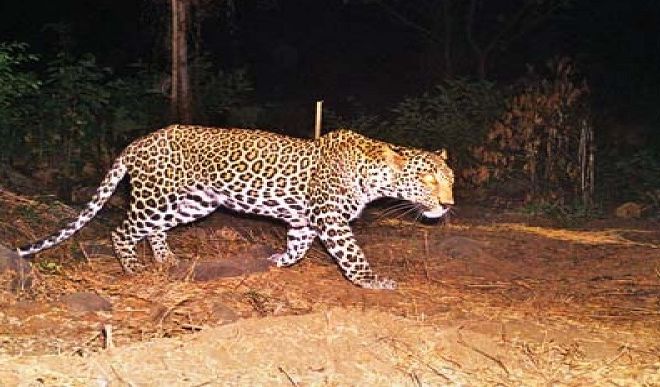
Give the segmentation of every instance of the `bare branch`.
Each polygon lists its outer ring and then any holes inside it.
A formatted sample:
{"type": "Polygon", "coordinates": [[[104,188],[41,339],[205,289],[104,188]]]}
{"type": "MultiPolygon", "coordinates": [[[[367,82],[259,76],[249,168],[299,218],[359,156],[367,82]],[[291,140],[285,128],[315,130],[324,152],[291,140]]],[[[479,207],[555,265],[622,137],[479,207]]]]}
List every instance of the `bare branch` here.
{"type": "Polygon", "coordinates": [[[426,38],[435,43],[441,44],[441,42],[435,35],[433,31],[424,27],[418,23],[412,20],[386,3],[380,0],[377,0],[376,3],[389,13],[392,16],[401,22],[405,25],[414,29],[421,33],[426,38]]]}
{"type": "Polygon", "coordinates": [[[470,0],[470,3],[468,7],[468,11],[466,19],[466,36],[469,43],[475,52],[481,54],[482,51],[480,46],[476,41],[473,34],[474,22],[476,12],[477,0],[470,0]]]}
{"type": "Polygon", "coordinates": [[[486,44],[482,47],[473,36],[473,29],[476,12],[477,0],[471,0],[468,12],[467,29],[468,39],[470,43],[476,51],[486,55],[489,52],[502,42],[507,44],[523,36],[533,28],[539,25],[556,12],[560,8],[562,3],[556,0],[549,0],[538,3],[535,1],[526,1],[520,8],[516,14],[509,18],[505,26],[499,29],[486,44]],[[548,6],[546,10],[540,14],[535,15],[534,11],[544,6],[548,6]]]}
{"type": "MultiPolygon", "coordinates": [[[[515,33],[513,33],[506,39],[506,43],[510,43],[520,38],[529,32],[533,28],[542,24],[550,17],[558,11],[562,6],[562,2],[554,0],[550,0],[548,1],[544,1],[543,5],[547,5],[549,7],[541,13],[536,13],[535,18],[524,18],[521,20],[530,20],[527,22],[522,24],[515,33]]],[[[539,6],[531,8],[541,8],[539,6]]]]}

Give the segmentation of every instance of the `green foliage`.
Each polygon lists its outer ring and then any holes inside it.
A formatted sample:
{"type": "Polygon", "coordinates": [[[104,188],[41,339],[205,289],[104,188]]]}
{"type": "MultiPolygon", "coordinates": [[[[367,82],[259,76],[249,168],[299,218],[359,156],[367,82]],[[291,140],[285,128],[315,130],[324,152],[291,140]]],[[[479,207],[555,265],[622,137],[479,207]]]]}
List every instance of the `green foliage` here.
{"type": "Polygon", "coordinates": [[[150,85],[154,83],[157,75],[149,73],[138,67],[138,71],[123,78],[116,77],[109,68],[100,68],[92,55],[85,55],[80,58],[74,58],[61,53],[52,61],[48,63],[42,96],[41,114],[37,116],[40,125],[48,124],[41,132],[40,144],[65,151],[67,165],[79,163],[83,158],[94,158],[94,153],[102,149],[107,152],[106,145],[127,140],[126,132],[150,126],[156,117],[165,117],[167,105],[164,96],[150,91],[150,85]]]}
{"type": "Polygon", "coordinates": [[[44,274],[50,275],[54,275],[61,274],[63,270],[63,268],[61,264],[57,262],[46,260],[41,260],[34,263],[38,271],[44,274]]]}
{"type": "Polygon", "coordinates": [[[39,60],[36,56],[27,53],[27,44],[23,43],[0,43],[0,108],[4,113],[8,107],[10,107],[15,100],[39,88],[40,84],[32,72],[20,71],[23,65],[39,60]]]}
{"type": "Polygon", "coordinates": [[[27,45],[18,43],[0,44],[0,144],[3,148],[4,162],[10,159],[26,161],[33,165],[43,162],[50,165],[57,165],[62,174],[69,175],[78,170],[83,161],[100,161],[107,153],[114,153],[110,146],[134,137],[125,132],[161,124],[166,114],[167,102],[163,95],[150,90],[158,74],[146,71],[143,67],[137,66],[137,71],[118,78],[110,69],[99,66],[93,56],[88,54],[77,58],[62,52],[46,63],[44,71],[39,75],[22,69],[26,64],[37,61],[37,57],[27,53],[27,45]]]}
{"type": "Polygon", "coordinates": [[[110,90],[105,86],[111,73],[109,69],[98,67],[93,56],[87,55],[80,58],[73,58],[61,52],[47,64],[43,89],[34,104],[33,126],[36,130],[27,132],[25,142],[40,150],[40,156],[51,155],[64,156],[65,168],[73,161],[80,161],[82,148],[77,145],[85,143],[89,144],[99,136],[99,121],[110,101],[110,90]]]}
{"type": "Polygon", "coordinates": [[[27,205],[20,205],[15,208],[15,210],[20,217],[20,218],[31,223],[38,223],[40,219],[37,212],[33,206],[27,205]]]}
{"type": "MultiPolygon", "coordinates": [[[[38,73],[27,71],[24,67],[39,60],[36,56],[29,54],[27,45],[20,43],[0,43],[0,145],[3,149],[1,162],[28,163],[33,170],[35,165],[56,166],[61,175],[75,178],[83,163],[104,163],[120,147],[140,134],[142,130],[164,125],[168,117],[168,100],[162,87],[166,75],[140,64],[124,70],[120,77],[110,69],[100,66],[92,55],[88,54],[78,57],[62,52],[41,65],[42,71],[38,73]]],[[[250,115],[237,114],[253,88],[245,70],[238,70],[231,72],[213,71],[210,61],[203,57],[195,61],[191,69],[194,94],[196,100],[198,121],[253,126],[257,123],[250,115]]]]}
{"type": "Polygon", "coordinates": [[[659,208],[660,202],[660,154],[649,149],[645,149],[630,155],[619,156],[615,155],[603,155],[599,158],[600,176],[599,190],[607,199],[615,201],[638,201],[659,208]]]}
{"type": "Polygon", "coordinates": [[[143,64],[138,63],[132,66],[131,72],[120,77],[114,77],[105,84],[110,93],[109,104],[102,115],[103,127],[98,129],[108,131],[109,143],[118,144],[126,143],[133,139],[137,133],[165,125],[168,117],[168,100],[162,91],[158,86],[166,75],[154,70],[143,64]]]}
{"type": "Polygon", "coordinates": [[[536,201],[525,204],[521,210],[523,213],[535,216],[544,216],[552,219],[559,223],[560,226],[569,228],[574,227],[578,227],[592,219],[602,217],[603,213],[600,209],[593,206],[588,206],[580,201],[576,201],[568,204],[561,204],[554,202],[548,202],[536,201]]]}
{"type": "Polygon", "coordinates": [[[504,108],[505,98],[504,93],[492,83],[484,81],[470,81],[463,79],[455,79],[446,81],[419,97],[407,97],[392,109],[394,116],[391,123],[379,129],[379,135],[393,141],[406,141],[408,145],[433,149],[445,147],[450,149],[453,154],[460,155],[459,161],[467,162],[464,156],[469,155],[468,148],[480,142],[488,125],[500,115],[504,108]]]}
{"type": "Polygon", "coordinates": [[[193,74],[192,78],[196,110],[200,122],[220,122],[230,125],[235,125],[245,127],[251,127],[256,125],[257,117],[252,114],[245,114],[242,108],[253,89],[252,83],[245,68],[226,72],[222,70],[214,71],[212,64],[204,55],[195,59],[191,67],[193,74]]]}
{"type": "MultiPolygon", "coordinates": [[[[162,87],[166,75],[140,64],[124,69],[121,77],[110,69],[100,66],[92,55],[88,54],[78,57],[62,52],[41,65],[42,71],[38,74],[25,70],[25,66],[39,59],[28,53],[27,45],[19,43],[0,43],[0,145],[3,149],[1,163],[13,160],[14,164],[27,163],[32,170],[39,165],[56,166],[60,175],[75,178],[84,163],[102,164],[115,154],[118,148],[139,135],[141,131],[164,125],[168,117],[168,100],[162,87]]],[[[232,72],[214,71],[209,59],[202,57],[194,61],[191,70],[197,117],[196,121],[251,126],[256,125],[256,114],[246,114],[241,108],[252,90],[251,82],[245,70],[240,69],[232,72]]]]}
{"type": "Polygon", "coordinates": [[[34,55],[27,53],[27,45],[23,43],[0,43],[0,144],[4,148],[0,155],[0,162],[6,162],[21,141],[20,134],[16,128],[29,113],[22,103],[23,99],[39,91],[41,83],[33,73],[24,69],[27,64],[35,62],[39,59],[34,55]]]}
{"type": "Polygon", "coordinates": [[[386,126],[386,123],[383,123],[378,115],[373,115],[362,112],[355,116],[351,117],[345,117],[331,109],[324,109],[323,114],[323,125],[330,130],[345,128],[348,128],[363,133],[383,133],[379,130],[382,126],[386,126]]]}
{"type": "Polygon", "coordinates": [[[377,115],[369,114],[358,107],[353,108],[359,113],[351,117],[345,117],[327,108],[324,113],[324,126],[328,128],[350,128],[371,136],[395,143],[429,149],[448,148],[456,161],[461,165],[471,164],[470,148],[481,142],[488,125],[503,112],[506,99],[504,91],[496,87],[493,83],[484,81],[471,81],[463,79],[453,79],[436,86],[430,91],[416,97],[406,97],[391,110],[387,121],[377,115]]]}

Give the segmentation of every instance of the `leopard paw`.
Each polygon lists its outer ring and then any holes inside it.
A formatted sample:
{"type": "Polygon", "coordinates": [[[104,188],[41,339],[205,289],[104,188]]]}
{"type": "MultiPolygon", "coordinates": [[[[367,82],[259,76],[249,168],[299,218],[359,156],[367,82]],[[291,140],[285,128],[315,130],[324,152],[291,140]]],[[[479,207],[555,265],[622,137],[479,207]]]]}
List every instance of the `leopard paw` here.
{"type": "Polygon", "coordinates": [[[180,261],[176,255],[172,254],[170,255],[162,256],[158,258],[157,260],[155,256],[154,259],[156,266],[160,269],[167,269],[178,265],[180,261]]]}
{"type": "Polygon", "coordinates": [[[178,263],[178,259],[176,255],[174,253],[170,252],[169,253],[161,254],[154,254],[153,258],[156,263],[163,264],[171,264],[173,265],[178,263]]]}
{"type": "Polygon", "coordinates": [[[290,258],[286,252],[284,253],[276,253],[271,255],[268,259],[269,261],[274,262],[277,267],[284,267],[289,266],[294,262],[290,262],[290,258]]]}
{"type": "Polygon", "coordinates": [[[147,266],[140,262],[136,259],[132,260],[122,261],[120,263],[124,272],[130,275],[137,274],[141,272],[145,271],[146,267],[147,266]]]}
{"type": "Polygon", "coordinates": [[[378,278],[376,275],[372,278],[368,278],[362,279],[355,281],[355,284],[359,286],[367,289],[382,290],[393,290],[397,288],[397,284],[394,280],[383,278],[378,278]]]}

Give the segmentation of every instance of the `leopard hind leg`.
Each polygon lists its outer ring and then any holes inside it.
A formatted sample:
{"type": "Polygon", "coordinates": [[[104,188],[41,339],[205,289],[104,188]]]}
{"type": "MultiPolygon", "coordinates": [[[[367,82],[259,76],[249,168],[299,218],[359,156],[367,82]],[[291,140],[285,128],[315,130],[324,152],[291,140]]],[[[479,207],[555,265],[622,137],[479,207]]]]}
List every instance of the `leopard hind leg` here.
{"type": "Polygon", "coordinates": [[[155,261],[159,263],[176,261],[175,255],[168,246],[166,231],[180,224],[188,223],[210,214],[220,205],[220,197],[212,190],[205,190],[198,189],[187,191],[178,195],[160,196],[154,200],[160,205],[158,209],[150,208],[139,210],[134,210],[139,205],[132,205],[125,221],[113,232],[113,242],[116,254],[124,271],[128,273],[133,273],[141,270],[145,267],[137,258],[135,247],[140,240],[146,237],[152,249],[155,261]]]}
{"type": "Polygon", "coordinates": [[[171,250],[167,242],[167,235],[164,229],[161,231],[155,231],[148,235],[147,238],[152,250],[154,259],[158,263],[176,263],[177,260],[175,254],[171,250]]]}
{"type": "Polygon", "coordinates": [[[191,222],[208,215],[214,211],[219,205],[218,198],[212,191],[193,191],[181,196],[178,200],[168,203],[168,210],[162,214],[157,215],[159,223],[157,228],[151,231],[147,237],[152,249],[154,256],[154,260],[159,263],[170,262],[176,262],[175,254],[171,250],[167,242],[167,238],[166,231],[180,224],[185,224],[191,222]]]}
{"type": "Polygon", "coordinates": [[[170,261],[175,261],[175,257],[168,245],[166,231],[177,224],[175,217],[172,213],[176,197],[163,195],[156,196],[152,195],[152,200],[142,201],[139,195],[134,192],[130,209],[121,225],[112,233],[112,237],[115,253],[124,271],[130,274],[144,270],[144,264],[139,261],[136,252],[136,244],[146,237],[153,251],[154,260],[159,263],[170,261]],[[154,207],[150,202],[159,205],[154,207]]]}
{"type": "Polygon", "coordinates": [[[138,258],[136,252],[136,244],[145,236],[146,232],[140,229],[127,218],[122,223],[112,234],[112,240],[115,253],[124,272],[132,274],[142,271],[144,269],[144,265],[138,258]]]}

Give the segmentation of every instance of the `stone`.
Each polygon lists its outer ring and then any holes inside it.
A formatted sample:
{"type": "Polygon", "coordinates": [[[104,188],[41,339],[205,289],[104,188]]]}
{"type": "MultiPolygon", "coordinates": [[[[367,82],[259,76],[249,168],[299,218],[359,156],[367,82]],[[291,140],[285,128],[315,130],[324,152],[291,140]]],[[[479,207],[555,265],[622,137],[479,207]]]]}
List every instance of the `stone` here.
{"type": "Polygon", "coordinates": [[[211,315],[214,320],[218,323],[223,324],[227,324],[232,323],[238,320],[240,316],[231,308],[221,303],[217,303],[212,306],[211,315]]]}
{"type": "Polygon", "coordinates": [[[482,243],[476,240],[467,237],[451,236],[433,244],[430,249],[432,251],[438,251],[449,258],[463,260],[472,260],[482,258],[487,255],[483,249],[482,243]]]}
{"type": "Polygon", "coordinates": [[[643,205],[633,202],[626,202],[616,208],[615,212],[615,216],[619,218],[627,219],[640,218],[644,209],[643,205]]]}
{"type": "Polygon", "coordinates": [[[76,292],[63,296],[59,302],[69,310],[75,312],[109,311],[112,311],[112,305],[110,301],[94,293],[88,292],[76,292]]]}
{"type": "Polygon", "coordinates": [[[255,245],[238,252],[234,256],[229,259],[217,260],[200,260],[192,262],[180,262],[175,266],[170,269],[170,274],[174,279],[181,280],[189,280],[199,282],[209,281],[220,278],[235,277],[258,272],[266,272],[272,264],[267,258],[274,252],[270,247],[263,245],[255,245]]]}

